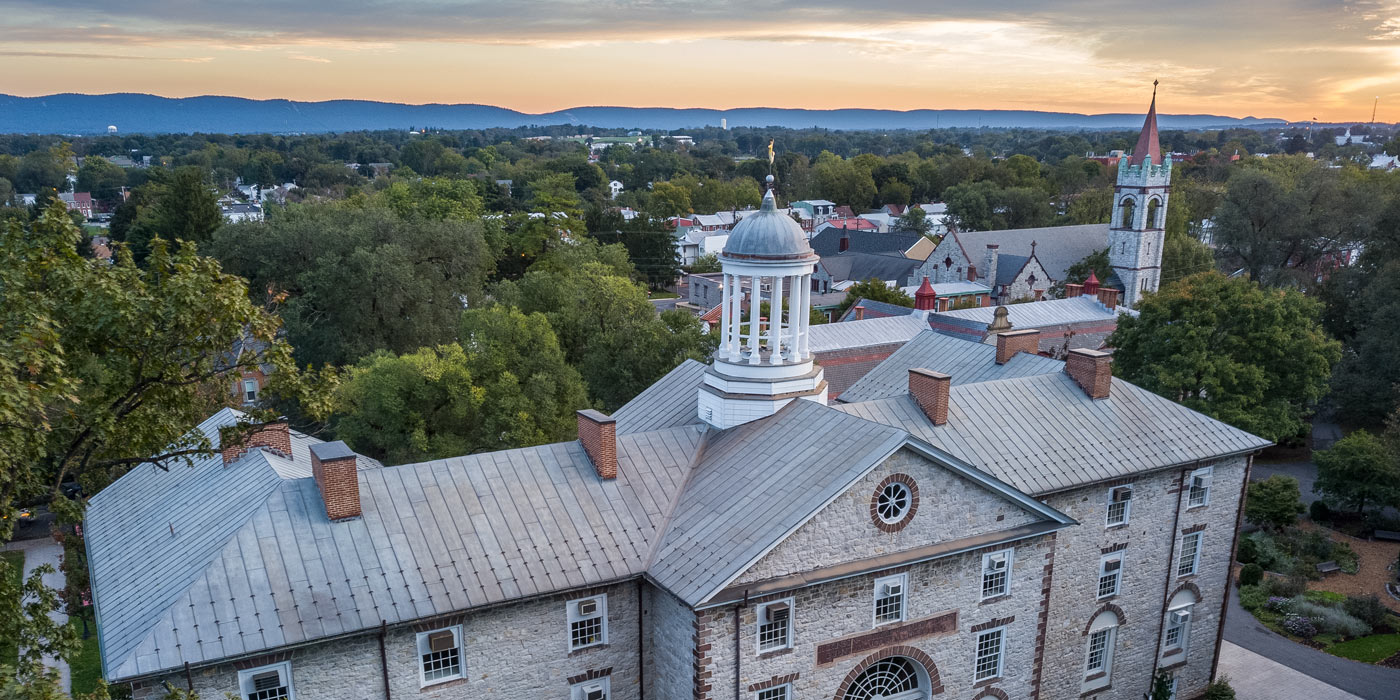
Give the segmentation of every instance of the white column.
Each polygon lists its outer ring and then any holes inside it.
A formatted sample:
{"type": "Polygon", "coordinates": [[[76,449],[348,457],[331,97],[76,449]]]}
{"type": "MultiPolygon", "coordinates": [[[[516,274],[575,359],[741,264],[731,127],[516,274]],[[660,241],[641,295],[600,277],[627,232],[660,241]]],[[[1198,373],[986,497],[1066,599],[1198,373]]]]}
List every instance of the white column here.
{"type": "Polygon", "coordinates": [[[801,276],[803,283],[801,316],[802,322],[798,351],[799,360],[805,361],[810,358],[809,347],[810,323],[810,311],[811,273],[801,276]]]}
{"type": "Polygon", "coordinates": [[[719,348],[719,356],[723,359],[729,358],[732,353],[731,345],[730,308],[732,302],[731,289],[731,276],[727,273],[722,273],[722,299],[721,332],[719,348]]]}
{"type": "Polygon", "coordinates": [[[769,333],[771,356],[771,361],[776,364],[780,364],[783,360],[781,347],[783,334],[783,296],[782,285],[784,277],[774,275],[773,279],[772,302],[770,306],[769,333]]]}
{"type": "Polygon", "coordinates": [[[749,311],[750,315],[749,345],[750,351],[749,364],[756,364],[760,361],[759,344],[760,338],[761,290],[761,278],[755,275],[750,277],[751,282],[750,305],[749,311]]]}

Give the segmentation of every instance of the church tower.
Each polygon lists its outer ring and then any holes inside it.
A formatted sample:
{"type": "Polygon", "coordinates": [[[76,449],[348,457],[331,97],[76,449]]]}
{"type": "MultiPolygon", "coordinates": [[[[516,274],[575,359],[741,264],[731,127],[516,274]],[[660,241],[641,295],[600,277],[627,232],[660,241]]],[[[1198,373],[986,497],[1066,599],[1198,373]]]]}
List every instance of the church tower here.
{"type": "Polygon", "coordinates": [[[1171,160],[1169,155],[1164,157],[1160,147],[1155,106],[1156,84],[1155,80],[1152,102],[1140,135],[1131,154],[1123,156],[1119,163],[1109,235],[1109,262],[1124,287],[1124,306],[1133,307],[1145,292],[1156,292],[1159,286],[1166,210],[1171,183],[1171,160]]]}
{"type": "Polygon", "coordinates": [[[798,222],[777,210],[770,176],[760,210],[736,224],[719,256],[722,265],[723,287],[719,346],[698,390],[699,419],[712,426],[723,430],[771,415],[795,399],[827,403],[827,387],[822,368],[814,363],[809,343],[811,277],[818,259],[798,222]]]}

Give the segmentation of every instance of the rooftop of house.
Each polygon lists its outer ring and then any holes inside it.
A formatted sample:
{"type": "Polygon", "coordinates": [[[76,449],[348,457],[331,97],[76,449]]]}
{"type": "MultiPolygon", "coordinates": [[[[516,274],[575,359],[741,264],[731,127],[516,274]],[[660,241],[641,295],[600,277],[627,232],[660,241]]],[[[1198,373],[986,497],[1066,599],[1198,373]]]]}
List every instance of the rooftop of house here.
{"type": "MultiPolygon", "coordinates": [[[[1137,315],[1137,311],[1119,306],[1111,310],[1107,308],[1094,297],[1081,296],[1070,298],[1006,305],[1007,315],[1014,329],[1022,329],[1091,322],[1116,321],[1120,314],[1137,315]]],[[[997,307],[978,307],[932,313],[929,321],[946,323],[983,330],[993,321],[997,307]]]]}
{"type": "Polygon", "coordinates": [[[896,304],[868,299],[861,297],[847,309],[837,322],[845,323],[855,321],[858,312],[864,320],[887,317],[899,317],[908,316],[914,313],[914,309],[896,304]],[[856,311],[859,306],[861,311],[856,311]]]}
{"type": "MultiPolygon", "coordinates": [[[[1063,280],[1069,267],[1091,254],[1107,247],[1109,223],[990,231],[954,232],[949,234],[961,245],[969,261],[980,266],[987,244],[999,244],[999,254],[1029,257],[1032,251],[1032,243],[1036,244],[1034,253],[1053,280],[1063,280]]],[[[1001,284],[1001,271],[1005,265],[998,259],[998,280],[1001,284]]]]}
{"type": "Polygon", "coordinates": [[[1064,361],[1020,352],[1004,364],[996,364],[996,346],[948,336],[928,329],[926,323],[924,328],[905,344],[842,393],[839,400],[845,404],[894,397],[907,393],[909,369],[919,367],[932,369],[950,375],[953,386],[1064,371],[1064,361]]]}
{"type": "Polygon", "coordinates": [[[844,234],[848,239],[846,252],[878,254],[901,256],[912,246],[916,244],[923,235],[912,232],[879,232],[871,230],[845,232],[837,226],[823,230],[812,237],[810,244],[819,256],[826,257],[842,253],[840,240],[844,234]]]}
{"type": "MultiPolygon", "coordinates": [[[[726,587],[827,503],[898,449],[909,449],[1027,509],[1047,531],[1073,522],[1029,496],[1264,447],[1268,443],[1117,379],[1108,398],[1093,400],[1052,360],[1026,355],[990,371],[989,346],[938,336],[928,348],[897,352],[879,366],[881,377],[920,367],[954,375],[947,425],[935,426],[896,382],[866,391],[871,400],[831,406],[795,400],[774,415],[723,431],[707,430],[696,415],[695,400],[706,365],[685,362],[616,412],[617,478],[602,479],[580,442],[574,441],[388,467],[360,457],[354,474],[361,504],[360,517],[331,522],[311,472],[313,438],[291,432],[290,455],[254,447],[225,463],[219,454],[167,472],[143,464],[90,499],[86,531],[106,678],[126,680],[290,645],[646,575],[694,608],[723,602],[726,587]],[[761,509],[733,494],[771,494],[761,509]]],[[[240,413],[225,408],[197,428],[217,446],[220,427],[238,422],[240,413]]],[[[830,329],[847,332],[898,318],[812,327],[830,329]]]]}
{"type": "Polygon", "coordinates": [[[885,316],[868,317],[861,320],[844,320],[840,322],[810,326],[809,342],[811,351],[817,353],[838,350],[906,342],[929,327],[923,314],[915,314],[913,309],[890,305],[904,313],[885,316]]]}
{"type": "Polygon", "coordinates": [[[907,279],[920,262],[903,256],[897,253],[887,254],[878,254],[858,252],[843,252],[820,256],[819,266],[834,282],[847,281],[861,281],[869,279],[898,282],[907,279]]]}

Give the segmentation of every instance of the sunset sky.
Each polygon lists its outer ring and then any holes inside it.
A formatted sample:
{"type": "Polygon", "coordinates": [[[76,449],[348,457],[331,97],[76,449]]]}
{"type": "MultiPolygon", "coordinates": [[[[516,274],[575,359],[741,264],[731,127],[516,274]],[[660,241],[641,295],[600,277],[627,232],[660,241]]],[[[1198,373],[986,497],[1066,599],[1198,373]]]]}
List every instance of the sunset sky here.
{"type": "Polygon", "coordinates": [[[1007,108],[1097,113],[1142,110],[1154,78],[1162,80],[1160,111],[1336,121],[1369,121],[1374,97],[1381,98],[1377,121],[1400,122],[1400,0],[1185,0],[1147,3],[1116,0],[960,1],[828,0],[245,0],[219,3],[194,0],[0,0],[0,93],[32,96],[63,92],[145,92],[177,97],[211,94],[306,100],[348,98],[417,103],[486,103],[535,113],[583,105],[706,107],[1007,108]]]}

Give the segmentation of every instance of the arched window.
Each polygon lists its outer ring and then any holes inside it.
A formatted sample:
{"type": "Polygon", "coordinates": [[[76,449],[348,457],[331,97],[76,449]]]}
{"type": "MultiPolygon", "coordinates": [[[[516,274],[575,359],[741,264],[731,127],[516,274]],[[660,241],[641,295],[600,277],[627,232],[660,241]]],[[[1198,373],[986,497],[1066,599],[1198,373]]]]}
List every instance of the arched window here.
{"type": "Polygon", "coordinates": [[[928,697],[928,684],[923,671],[916,662],[906,657],[892,657],[878,661],[855,678],[841,700],[922,700],[928,697]]]}
{"type": "Polygon", "coordinates": [[[1159,228],[1158,217],[1161,206],[1161,201],[1157,198],[1152,198],[1148,204],[1146,214],[1146,224],[1145,228],[1150,229],[1154,229],[1159,228]]]}
{"type": "Polygon", "coordinates": [[[1123,199],[1120,207],[1121,211],[1120,228],[1132,228],[1134,225],[1134,217],[1136,204],[1134,198],[1128,197],[1123,199]]]}
{"type": "Polygon", "coordinates": [[[1168,604],[1168,615],[1163,633],[1163,656],[1171,656],[1185,654],[1189,646],[1192,614],[1193,608],[1198,600],[1196,592],[1189,588],[1183,587],[1174,594],[1168,604]]]}
{"type": "Polygon", "coordinates": [[[1086,640],[1083,691],[1090,692],[1106,687],[1111,684],[1111,680],[1117,630],[1123,621],[1120,610],[1112,604],[1106,604],[1091,620],[1085,631],[1086,640]]]}

